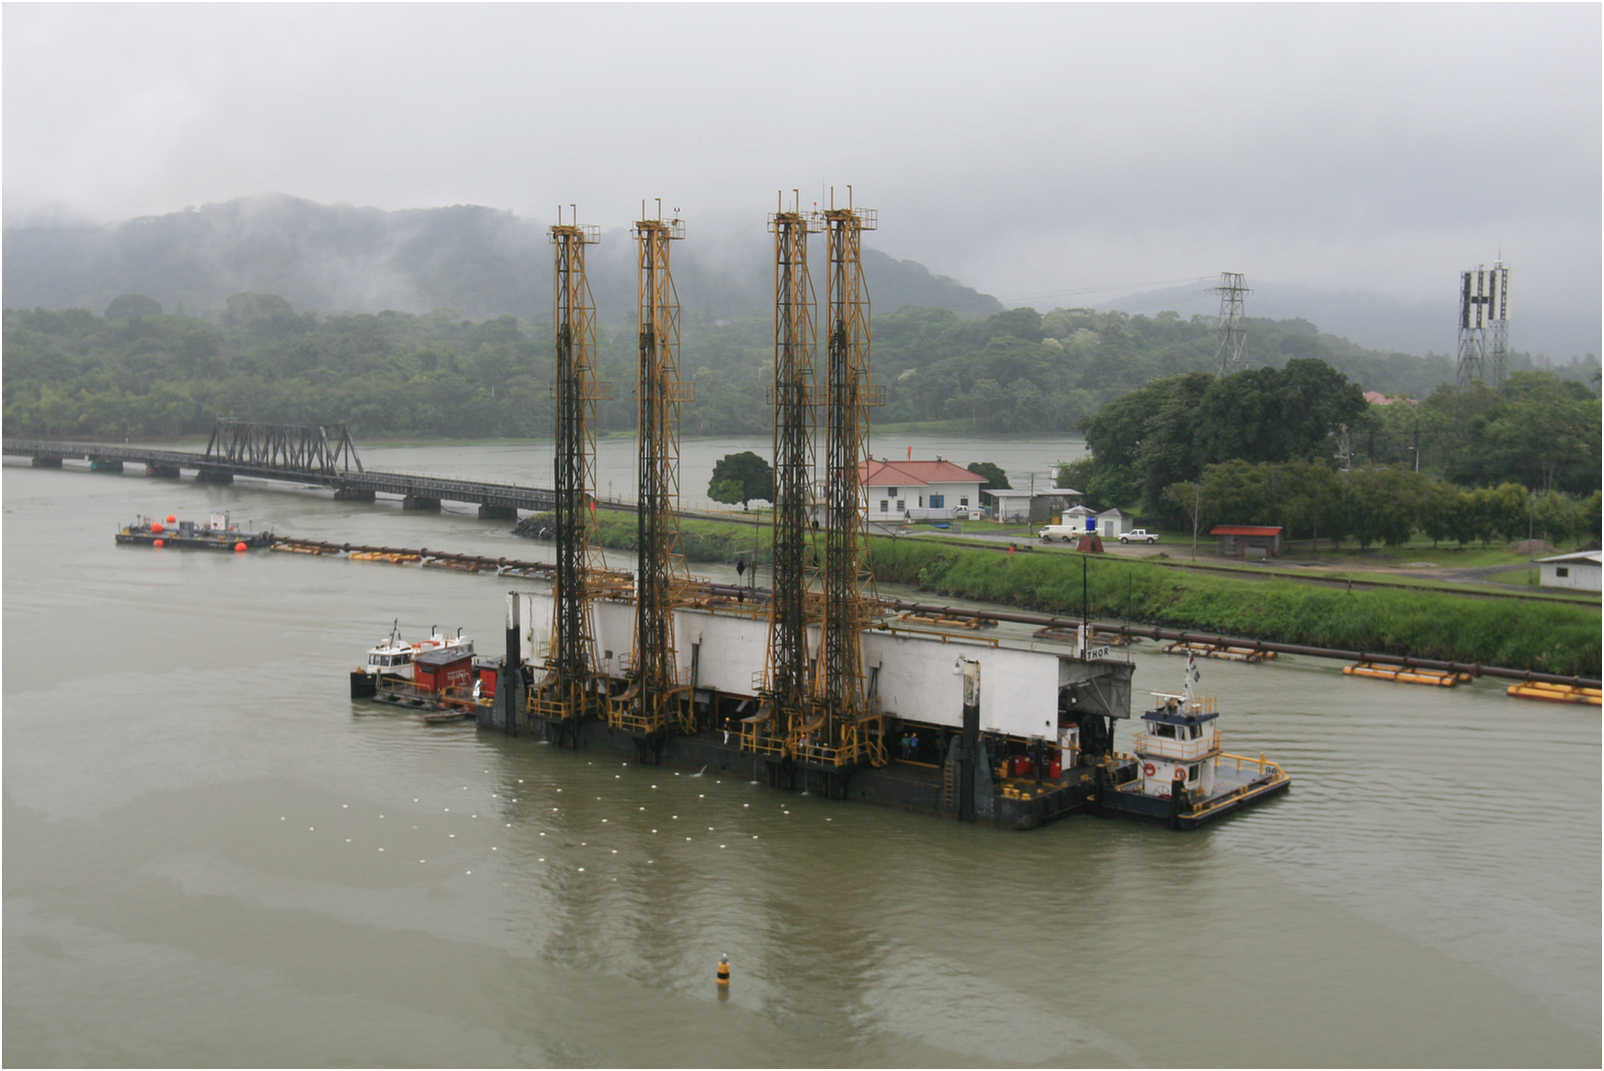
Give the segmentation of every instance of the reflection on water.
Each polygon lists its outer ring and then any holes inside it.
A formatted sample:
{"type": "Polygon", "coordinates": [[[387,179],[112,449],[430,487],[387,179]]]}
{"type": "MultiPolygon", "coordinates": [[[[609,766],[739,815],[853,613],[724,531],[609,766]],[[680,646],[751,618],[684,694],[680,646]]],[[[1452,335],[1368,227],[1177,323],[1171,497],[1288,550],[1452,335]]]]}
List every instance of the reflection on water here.
{"type": "MultiPolygon", "coordinates": [[[[408,630],[459,626],[497,649],[506,580],[292,556],[179,554],[112,546],[114,524],[140,511],[199,515],[216,502],[298,535],[533,556],[498,523],[339,503],[318,494],[7,468],[4,489],[5,1061],[14,1064],[585,1064],[634,1065],[1353,1064],[1552,1064],[1596,1061],[1599,1044],[1599,714],[1507,700],[1493,683],[1445,691],[1358,680],[1309,658],[1256,666],[1204,662],[1202,689],[1221,698],[1227,750],[1275,757],[1296,779],[1289,795],[1195,834],[1082,816],[1024,835],[774,792],[741,779],[648,767],[350,704],[343,676],[396,616],[408,630]],[[728,1000],[718,1000],[712,972],[722,952],[735,969],[728,1000]]],[[[1137,693],[1173,686],[1181,660],[1137,646],[1137,693]]],[[[434,468],[498,479],[477,447],[447,452],[434,468]]]]}

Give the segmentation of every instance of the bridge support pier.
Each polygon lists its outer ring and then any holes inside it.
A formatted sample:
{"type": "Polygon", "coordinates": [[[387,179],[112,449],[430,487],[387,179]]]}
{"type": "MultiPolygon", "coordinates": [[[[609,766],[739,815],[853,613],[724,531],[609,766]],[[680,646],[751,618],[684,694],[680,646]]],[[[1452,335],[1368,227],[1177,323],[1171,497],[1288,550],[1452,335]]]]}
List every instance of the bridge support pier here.
{"type": "Polygon", "coordinates": [[[433,512],[439,512],[441,508],[441,500],[437,498],[409,495],[404,496],[402,510],[433,512]]]}
{"type": "Polygon", "coordinates": [[[375,491],[345,486],[336,486],[333,495],[335,501],[364,501],[371,502],[376,500],[375,491]]]}
{"type": "Polygon", "coordinates": [[[176,479],[180,477],[179,466],[166,464],[148,463],[146,467],[146,475],[152,477],[176,479]]]}
{"type": "Polygon", "coordinates": [[[32,467],[41,468],[54,468],[59,469],[63,467],[63,460],[61,457],[45,456],[36,456],[32,458],[32,467]]]}
{"type": "Polygon", "coordinates": [[[478,506],[478,515],[480,519],[517,520],[517,508],[513,506],[495,505],[485,503],[478,506]]]}
{"type": "Polygon", "coordinates": [[[202,466],[198,468],[197,481],[204,483],[229,484],[233,482],[234,474],[233,469],[217,466],[202,466]]]}
{"type": "Polygon", "coordinates": [[[124,471],[124,461],[118,460],[91,458],[90,468],[91,472],[105,472],[120,473],[124,471]]]}

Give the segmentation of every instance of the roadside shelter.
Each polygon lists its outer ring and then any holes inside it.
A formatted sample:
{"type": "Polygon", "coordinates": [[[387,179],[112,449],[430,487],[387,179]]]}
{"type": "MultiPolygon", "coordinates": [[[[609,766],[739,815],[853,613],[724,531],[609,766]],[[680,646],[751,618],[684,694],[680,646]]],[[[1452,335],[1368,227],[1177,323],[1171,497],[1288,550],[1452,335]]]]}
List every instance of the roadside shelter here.
{"type": "Polygon", "coordinates": [[[1282,526],[1222,525],[1217,525],[1210,530],[1210,534],[1219,538],[1219,552],[1222,557],[1233,557],[1246,560],[1262,560],[1280,555],[1282,526]]]}

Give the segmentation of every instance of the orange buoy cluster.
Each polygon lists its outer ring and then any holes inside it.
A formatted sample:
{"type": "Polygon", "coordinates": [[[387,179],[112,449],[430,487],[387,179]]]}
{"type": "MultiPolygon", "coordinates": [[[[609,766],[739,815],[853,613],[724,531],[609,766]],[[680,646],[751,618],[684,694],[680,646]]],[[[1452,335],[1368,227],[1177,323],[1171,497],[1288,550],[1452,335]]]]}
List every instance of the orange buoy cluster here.
{"type": "Polygon", "coordinates": [[[172,524],[177,522],[176,515],[172,514],[168,514],[165,519],[166,523],[172,524]]]}
{"type": "Polygon", "coordinates": [[[1444,687],[1451,687],[1471,680],[1471,675],[1467,673],[1418,667],[1404,667],[1380,664],[1364,661],[1343,667],[1344,674],[1405,683],[1444,687]]]}
{"type": "Polygon", "coordinates": [[[247,549],[246,542],[240,541],[234,544],[233,550],[237,553],[244,553],[247,549]]]}
{"type": "Polygon", "coordinates": [[[1542,700],[1552,702],[1589,704],[1597,706],[1604,702],[1604,692],[1596,688],[1534,681],[1517,683],[1509,686],[1506,690],[1506,695],[1513,697],[1542,700]]]}
{"type": "Polygon", "coordinates": [[[154,548],[163,548],[165,544],[165,540],[161,538],[156,538],[153,543],[154,548]]]}

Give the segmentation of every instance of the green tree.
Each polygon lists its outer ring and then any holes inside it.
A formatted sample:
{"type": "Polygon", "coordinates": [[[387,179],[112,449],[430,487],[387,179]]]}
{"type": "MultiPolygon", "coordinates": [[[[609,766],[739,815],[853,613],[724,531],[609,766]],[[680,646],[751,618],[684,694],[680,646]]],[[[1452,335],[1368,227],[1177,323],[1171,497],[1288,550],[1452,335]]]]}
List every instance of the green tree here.
{"type": "Polygon", "coordinates": [[[114,320],[145,316],[161,316],[163,311],[161,304],[156,300],[142,294],[123,294],[112,300],[108,305],[104,314],[105,320],[114,320]]]}
{"type": "Polygon", "coordinates": [[[1411,470],[1400,467],[1372,467],[1350,471],[1347,482],[1348,516],[1351,532],[1364,548],[1378,542],[1394,547],[1404,543],[1416,527],[1424,480],[1411,470]]]}
{"type": "Polygon", "coordinates": [[[969,463],[966,467],[967,471],[980,475],[987,481],[981,485],[981,490],[996,489],[1012,489],[1002,469],[992,462],[982,461],[969,463]]]}
{"type": "Polygon", "coordinates": [[[708,494],[713,500],[732,504],[739,501],[745,511],[750,499],[773,500],[774,473],[768,462],[754,452],[744,451],[724,456],[716,462],[709,485],[708,494]]]}

